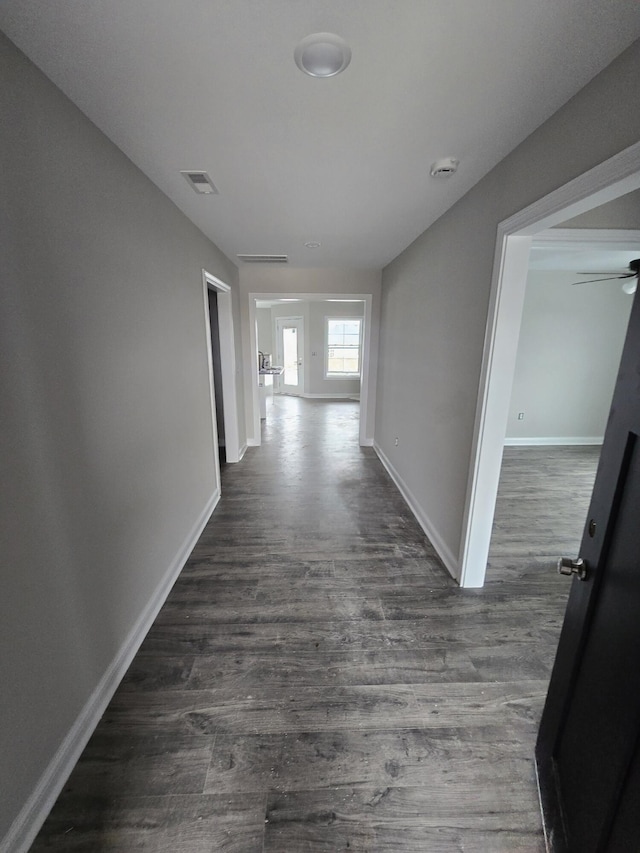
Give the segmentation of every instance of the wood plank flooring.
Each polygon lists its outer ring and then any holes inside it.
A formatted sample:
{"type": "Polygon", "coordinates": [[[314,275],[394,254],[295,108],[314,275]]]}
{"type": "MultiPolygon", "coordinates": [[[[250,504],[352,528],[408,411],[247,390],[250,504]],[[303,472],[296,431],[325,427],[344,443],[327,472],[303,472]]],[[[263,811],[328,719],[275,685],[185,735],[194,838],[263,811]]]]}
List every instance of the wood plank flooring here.
{"type": "Polygon", "coordinates": [[[223,469],[223,498],[35,843],[32,851],[224,853],[398,853],[540,853],[544,850],[532,762],[533,746],[569,586],[552,568],[559,553],[576,554],[598,455],[593,448],[506,448],[487,584],[483,591],[461,591],[450,578],[371,449],[357,447],[358,404],[314,401],[277,397],[259,449],[250,449],[242,463],[223,469]]]}

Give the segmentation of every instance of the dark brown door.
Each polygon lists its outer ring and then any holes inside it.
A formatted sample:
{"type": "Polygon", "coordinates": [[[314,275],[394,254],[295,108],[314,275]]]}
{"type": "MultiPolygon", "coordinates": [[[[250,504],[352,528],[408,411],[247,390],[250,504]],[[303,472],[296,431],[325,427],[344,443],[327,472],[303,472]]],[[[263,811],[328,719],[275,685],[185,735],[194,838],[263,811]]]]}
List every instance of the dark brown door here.
{"type": "Polygon", "coordinates": [[[586,580],[573,579],[568,604],[538,738],[536,758],[547,838],[553,851],[575,853],[632,853],[640,851],[640,594],[640,302],[637,298],[633,307],[589,512],[586,521],[580,553],[587,566],[586,580]]]}

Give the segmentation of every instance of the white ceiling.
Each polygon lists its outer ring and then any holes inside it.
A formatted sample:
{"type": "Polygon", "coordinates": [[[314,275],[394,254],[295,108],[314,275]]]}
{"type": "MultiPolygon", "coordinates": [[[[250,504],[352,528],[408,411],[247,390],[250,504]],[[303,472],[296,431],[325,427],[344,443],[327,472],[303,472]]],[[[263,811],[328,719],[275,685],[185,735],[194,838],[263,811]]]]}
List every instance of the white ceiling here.
{"type": "Polygon", "coordinates": [[[640,16],[634,0],[302,0],[4,0],[0,5],[0,27],[234,262],[237,253],[286,253],[294,266],[379,268],[389,262],[522,140],[640,35],[640,16]],[[299,39],[318,31],[336,32],[351,45],[351,66],[339,77],[318,80],[300,73],[292,56],[299,39]],[[187,169],[207,170],[221,194],[198,197],[178,172],[187,169]],[[430,179],[429,163],[447,154],[461,159],[460,169],[451,179],[430,179]],[[305,249],[305,241],[321,241],[319,249],[305,249]]]}
{"type": "Polygon", "coordinates": [[[627,232],[628,234],[635,233],[635,239],[621,239],[617,242],[610,238],[606,240],[599,240],[595,237],[590,241],[565,242],[554,240],[546,243],[543,236],[539,239],[534,238],[530,253],[529,266],[530,270],[563,271],[570,272],[581,279],[580,272],[599,274],[609,272],[629,272],[629,262],[640,257],[640,232],[627,232]]]}
{"type": "Polygon", "coordinates": [[[628,272],[628,266],[630,261],[640,256],[640,247],[629,251],[592,247],[565,249],[555,247],[547,251],[537,249],[534,244],[532,248],[529,268],[534,270],[567,271],[576,274],[582,272],[628,272]]]}

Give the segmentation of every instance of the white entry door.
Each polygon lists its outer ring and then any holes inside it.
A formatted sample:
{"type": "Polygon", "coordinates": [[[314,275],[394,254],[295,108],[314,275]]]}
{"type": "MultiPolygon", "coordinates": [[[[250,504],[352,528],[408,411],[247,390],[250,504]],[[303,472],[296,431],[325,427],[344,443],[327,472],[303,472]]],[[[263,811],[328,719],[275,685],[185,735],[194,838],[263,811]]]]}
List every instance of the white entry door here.
{"type": "Polygon", "coordinates": [[[304,371],[303,356],[304,348],[303,344],[304,328],[303,317],[293,318],[276,318],[277,344],[277,365],[284,366],[284,373],[278,379],[277,390],[281,393],[300,395],[304,392],[304,371]]]}

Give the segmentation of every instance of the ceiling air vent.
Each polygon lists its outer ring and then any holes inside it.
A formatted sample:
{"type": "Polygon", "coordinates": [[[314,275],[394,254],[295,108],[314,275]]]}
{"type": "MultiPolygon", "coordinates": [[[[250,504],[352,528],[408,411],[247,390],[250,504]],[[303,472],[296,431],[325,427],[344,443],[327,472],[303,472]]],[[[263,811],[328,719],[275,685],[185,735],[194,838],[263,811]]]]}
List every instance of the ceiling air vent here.
{"type": "Polygon", "coordinates": [[[215,186],[207,173],[203,171],[186,170],[181,172],[191,187],[199,194],[218,194],[218,190],[215,186]]]}
{"type": "Polygon", "coordinates": [[[282,255],[272,254],[238,254],[237,257],[245,263],[272,264],[283,264],[288,263],[288,256],[283,254],[282,255]]]}

